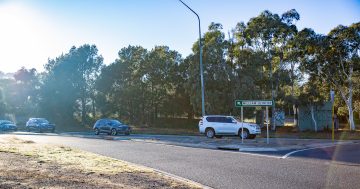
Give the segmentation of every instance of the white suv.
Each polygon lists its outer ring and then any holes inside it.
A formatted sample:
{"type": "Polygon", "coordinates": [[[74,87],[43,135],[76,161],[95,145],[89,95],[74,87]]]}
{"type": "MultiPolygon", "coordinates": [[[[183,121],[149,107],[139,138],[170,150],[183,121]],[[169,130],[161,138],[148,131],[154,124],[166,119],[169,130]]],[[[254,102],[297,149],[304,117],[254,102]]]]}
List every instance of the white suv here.
{"type": "Polygon", "coordinates": [[[261,131],[259,125],[251,123],[244,123],[237,121],[233,116],[211,115],[207,115],[209,116],[205,116],[200,120],[199,125],[199,129],[200,133],[204,134],[209,138],[217,137],[218,138],[222,137],[224,135],[237,135],[245,139],[250,138],[248,139],[253,139],[262,132],[261,131]],[[242,128],[242,124],[243,126],[243,135],[241,136],[242,128]]]}

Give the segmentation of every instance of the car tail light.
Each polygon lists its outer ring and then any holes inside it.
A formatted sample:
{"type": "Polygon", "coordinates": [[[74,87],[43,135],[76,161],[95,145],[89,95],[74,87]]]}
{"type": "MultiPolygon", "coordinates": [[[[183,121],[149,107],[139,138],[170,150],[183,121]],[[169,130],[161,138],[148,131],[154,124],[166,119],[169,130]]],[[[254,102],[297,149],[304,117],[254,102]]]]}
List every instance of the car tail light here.
{"type": "Polygon", "coordinates": [[[203,121],[201,120],[200,119],[199,125],[202,126],[203,125],[203,121]]]}

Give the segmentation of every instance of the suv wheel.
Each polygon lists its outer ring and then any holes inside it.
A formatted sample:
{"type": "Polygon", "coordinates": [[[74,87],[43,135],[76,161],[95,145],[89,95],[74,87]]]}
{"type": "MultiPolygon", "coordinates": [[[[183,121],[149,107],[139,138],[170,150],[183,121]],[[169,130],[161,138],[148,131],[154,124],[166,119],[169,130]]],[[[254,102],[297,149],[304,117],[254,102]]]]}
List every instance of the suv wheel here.
{"type": "Polygon", "coordinates": [[[117,133],[116,129],[112,129],[111,132],[112,137],[113,136],[117,135],[117,133]]]}
{"type": "Polygon", "coordinates": [[[241,130],[240,128],[239,133],[240,138],[244,138],[245,139],[249,138],[249,131],[246,129],[243,130],[243,135],[242,132],[242,128],[241,130]]]}
{"type": "Polygon", "coordinates": [[[208,128],[208,130],[207,128],[205,133],[208,138],[213,138],[215,136],[215,132],[212,128],[208,128]]]}
{"type": "Polygon", "coordinates": [[[95,135],[99,135],[100,134],[100,130],[97,128],[95,128],[95,135]]]}

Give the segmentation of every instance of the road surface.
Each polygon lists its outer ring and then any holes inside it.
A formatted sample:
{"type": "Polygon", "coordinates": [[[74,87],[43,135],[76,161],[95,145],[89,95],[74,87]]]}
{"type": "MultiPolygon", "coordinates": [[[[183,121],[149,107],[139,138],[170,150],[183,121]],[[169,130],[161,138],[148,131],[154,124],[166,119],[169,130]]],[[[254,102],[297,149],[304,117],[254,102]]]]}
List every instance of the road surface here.
{"type": "Polygon", "coordinates": [[[360,158],[360,144],[344,145],[338,148],[332,147],[325,149],[314,149],[295,153],[285,158],[281,158],[284,154],[251,154],[239,152],[207,149],[193,148],[136,141],[122,140],[115,141],[100,139],[91,139],[60,136],[28,135],[16,135],[18,137],[35,141],[35,142],[65,145],[100,154],[161,170],[167,172],[195,181],[214,188],[224,189],[247,188],[345,188],[360,188],[360,164],[350,158],[339,158],[333,161],[329,154],[337,154],[337,157],[345,157],[349,155],[356,159],[360,158]]]}

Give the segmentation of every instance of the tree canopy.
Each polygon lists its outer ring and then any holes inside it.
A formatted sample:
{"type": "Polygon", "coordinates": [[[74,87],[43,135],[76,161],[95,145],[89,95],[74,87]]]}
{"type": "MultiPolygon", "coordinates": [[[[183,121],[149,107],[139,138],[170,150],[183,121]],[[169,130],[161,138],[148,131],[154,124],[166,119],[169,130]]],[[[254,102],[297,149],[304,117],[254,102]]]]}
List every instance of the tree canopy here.
{"type": "MultiPolygon", "coordinates": [[[[337,112],[342,116],[346,116],[351,130],[355,130],[354,113],[360,113],[360,23],[355,23],[349,26],[338,25],[326,35],[317,33],[309,27],[299,31],[296,25],[301,16],[294,8],[280,15],[266,10],[246,22],[239,22],[230,32],[224,33],[222,23],[212,22],[200,40],[203,45],[203,58],[206,114],[218,114],[235,115],[240,112],[234,106],[234,99],[273,99],[275,103],[272,114],[278,109],[287,110],[296,118],[297,108],[300,104],[314,108],[329,100],[329,89],[336,90],[337,97],[335,103],[337,112]]],[[[103,64],[103,59],[95,45],[85,44],[79,47],[71,47],[69,51],[49,60],[44,66],[45,71],[40,73],[34,69],[21,68],[10,79],[0,72],[0,116],[13,115],[17,117],[32,117],[36,116],[47,117],[55,122],[64,123],[90,125],[99,117],[112,117],[119,118],[133,124],[150,125],[160,117],[185,117],[192,118],[201,116],[201,92],[199,70],[199,41],[195,41],[190,55],[184,57],[178,52],[165,45],[155,47],[151,49],[130,45],[119,50],[117,59],[108,65],[103,64]]]]}

